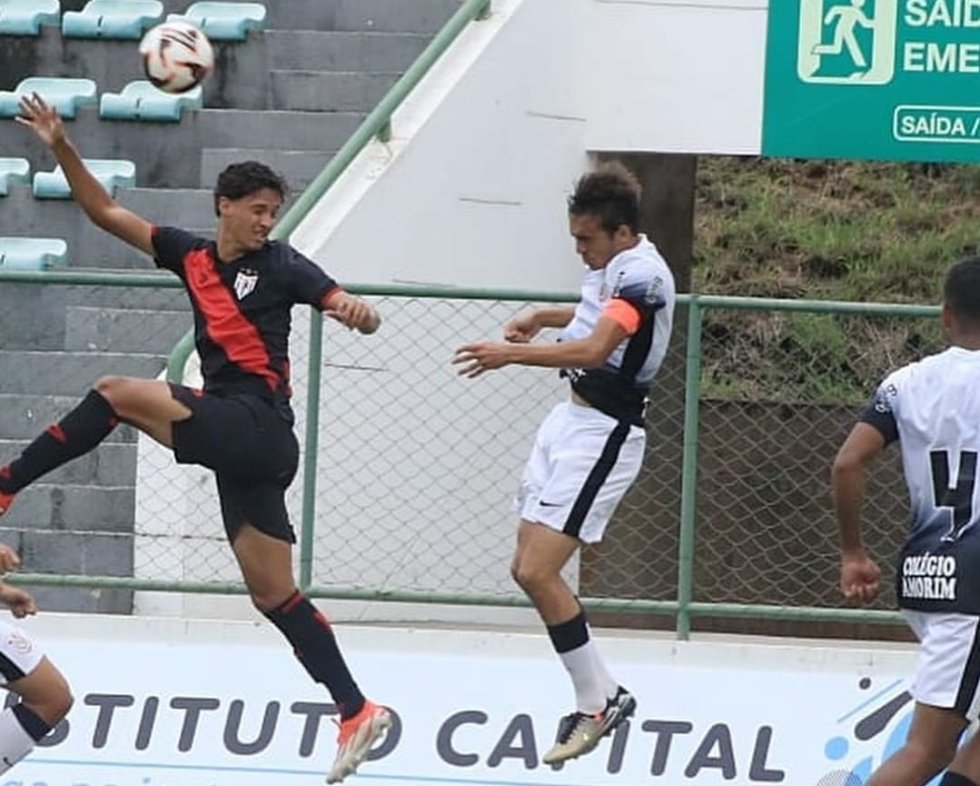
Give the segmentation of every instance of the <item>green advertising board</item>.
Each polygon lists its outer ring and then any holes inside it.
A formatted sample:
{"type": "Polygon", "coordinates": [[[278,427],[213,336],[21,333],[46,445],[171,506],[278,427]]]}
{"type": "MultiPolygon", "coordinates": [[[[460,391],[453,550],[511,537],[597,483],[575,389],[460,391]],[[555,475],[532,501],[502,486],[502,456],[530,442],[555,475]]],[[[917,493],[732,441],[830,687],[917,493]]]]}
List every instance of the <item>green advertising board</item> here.
{"type": "Polygon", "coordinates": [[[929,161],[980,161],[980,0],[769,0],[762,153],[768,156],[852,158],[929,161]]]}

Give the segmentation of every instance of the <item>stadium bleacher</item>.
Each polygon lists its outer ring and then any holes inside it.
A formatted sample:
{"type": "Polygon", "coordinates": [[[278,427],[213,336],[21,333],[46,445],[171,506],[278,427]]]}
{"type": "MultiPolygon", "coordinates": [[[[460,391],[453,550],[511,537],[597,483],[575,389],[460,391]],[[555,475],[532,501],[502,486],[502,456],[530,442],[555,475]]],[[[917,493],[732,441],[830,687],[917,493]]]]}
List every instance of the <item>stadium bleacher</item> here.
{"type": "MultiPolygon", "coordinates": [[[[50,153],[13,119],[19,94],[35,89],[62,108],[68,130],[85,158],[115,161],[103,175],[118,201],[157,224],[171,224],[211,236],[213,216],[211,188],[218,172],[231,162],[257,158],[283,173],[296,193],[305,188],[459,5],[459,0],[360,0],[289,0],[239,4],[237,17],[223,4],[166,0],[161,12],[201,19],[216,45],[216,71],[198,92],[174,98],[146,88],[135,40],[156,18],[156,3],[101,0],[67,3],[61,15],[57,2],[0,3],[0,190],[0,236],[34,252],[34,260],[13,263],[24,267],[151,269],[149,259],[93,226],[70,199],[50,153]]],[[[60,417],[101,373],[152,376],[161,370],[176,338],[191,325],[185,303],[172,292],[91,287],[16,287],[0,288],[0,367],[10,373],[0,398],[0,447],[9,455],[33,432],[36,412],[60,417]],[[166,324],[167,330],[148,330],[146,326],[166,324]]],[[[131,575],[136,444],[132,429],[121,428],[87,461],[27,488],[0,529],[0,538],[20,542],[27,570],[131,575]]],[[[41,589],[37,599],[49,610],[129,611],[130,592],[41,589]]]]}
{"type": "Polygon", "coordinates": [[[66,11],[61,18],[61,34],[67,38],[90,38],[139,39],[145,31],[163,18],[163,3],[158,0],[90,0],[81,11],[66,11]]]}

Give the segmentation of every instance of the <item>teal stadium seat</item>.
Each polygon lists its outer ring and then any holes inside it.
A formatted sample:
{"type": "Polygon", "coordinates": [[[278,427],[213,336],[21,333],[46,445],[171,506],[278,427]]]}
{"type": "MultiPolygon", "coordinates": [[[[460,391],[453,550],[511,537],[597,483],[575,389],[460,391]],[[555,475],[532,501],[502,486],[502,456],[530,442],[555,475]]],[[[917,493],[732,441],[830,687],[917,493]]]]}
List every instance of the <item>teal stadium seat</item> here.
{"type": "Polygon", "coordinates": [[[21,96],[36,92],[57,109],[63,118],[73,119],[76,115],[79,106],[96,103],[96,85],[93,80],[78,78],[40,77],[29,77],[22,80],[13,91],[0,91],[0,117],[16,117],[19,113],[18,103],[21,96]]]}
{"type": "Polygon", "coordinates": [[[184,109],[199,109],[203,106],[202,90],[200,85],[182,94],[169,94],[158,89],[147,81],[134,81],[124,86],[121,93],[105,93],[100,98],[100,118],[107,120],[134,120],[150,122],[180,122],[184,109]]]}
{"type": "Polygon", "coordinates": [[[6,196],[9,192],[9,187],[10,183],[15,182],[25,183],[29,182],[30,165],[28,160],[23,158],[0,158],[0,196],[6,196]]]}
{"type": "MultiPolygon", "coordinates": [[[[116,187],[133,187],[136,183],[136,167],[132,161],[121,159],[83,159],[86,166],[109,193],[114,194],[116,187]]],[[[60,165],[50,172],[36,172],[33,181],[33,196],[38,199],[71,199],[71,189],[60,165]]]]}
{"type": "Polygon", "coordinates": [[[250,29],[263,29],[267,9],[262,3],[246,2],[220,2],[202,1],[192,3],[183,14],[168,14],[168,21],[186,21],[198,27],[212,40],[245,41],[250,29]]]}
{"type": "Polygon", "coordinates": [[[145,29],[151,27],[163,17],[163,4],[157,0],[90,0],[81,11],[67,11],[63,14],[61,26],[63,37],[74,38],[140,39],[145,29]]]}
{"type": "Polygon", "coordinates": [[[39,36],[41,25],[57,25],[60,18],[60,5],[58,0],[0,0],[0,34],[39,36]]]}
{"type": "Polygon", "coordinates": [[[66,241],[59,238],[42,238],[0,237],[0,269],[40,270],[66,266],[68,262],[66,241]]]}

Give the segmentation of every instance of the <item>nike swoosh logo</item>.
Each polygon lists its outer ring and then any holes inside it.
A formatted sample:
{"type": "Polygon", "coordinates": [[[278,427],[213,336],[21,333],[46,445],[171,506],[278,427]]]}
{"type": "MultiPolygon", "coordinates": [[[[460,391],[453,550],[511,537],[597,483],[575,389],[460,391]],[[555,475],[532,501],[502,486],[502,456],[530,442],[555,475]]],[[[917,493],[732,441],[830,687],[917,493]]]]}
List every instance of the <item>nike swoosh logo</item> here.
{"type": "Polygon", "coordinates": [[[539,506],[544,507],[561,507],[564,506],[560,503],[554,503],[542,501],[539,501],[539,506]]]}

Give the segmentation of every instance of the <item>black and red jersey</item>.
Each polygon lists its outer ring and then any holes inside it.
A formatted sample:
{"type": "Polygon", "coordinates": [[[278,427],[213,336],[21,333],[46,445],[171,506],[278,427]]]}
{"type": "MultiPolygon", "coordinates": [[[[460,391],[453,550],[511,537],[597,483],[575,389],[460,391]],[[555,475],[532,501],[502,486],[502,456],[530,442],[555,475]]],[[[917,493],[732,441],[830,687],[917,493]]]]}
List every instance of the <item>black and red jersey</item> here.
{"type": "Polygon", "coordinates": [[[196,350],[200,357],[205,391],[220,395],[246,393],[267,399],[288,418],[293,418],[288,402],[291,393],[288,348],[292,305],[307,304],[321,308],[324,297],[339,285],[321,268],[287,244],[272,241],[232,262],[218,260],[216,243],[174,227],[154,227],[152,236],[156,265],[176,273],[183,281],[193,307],[196,350]]]}

